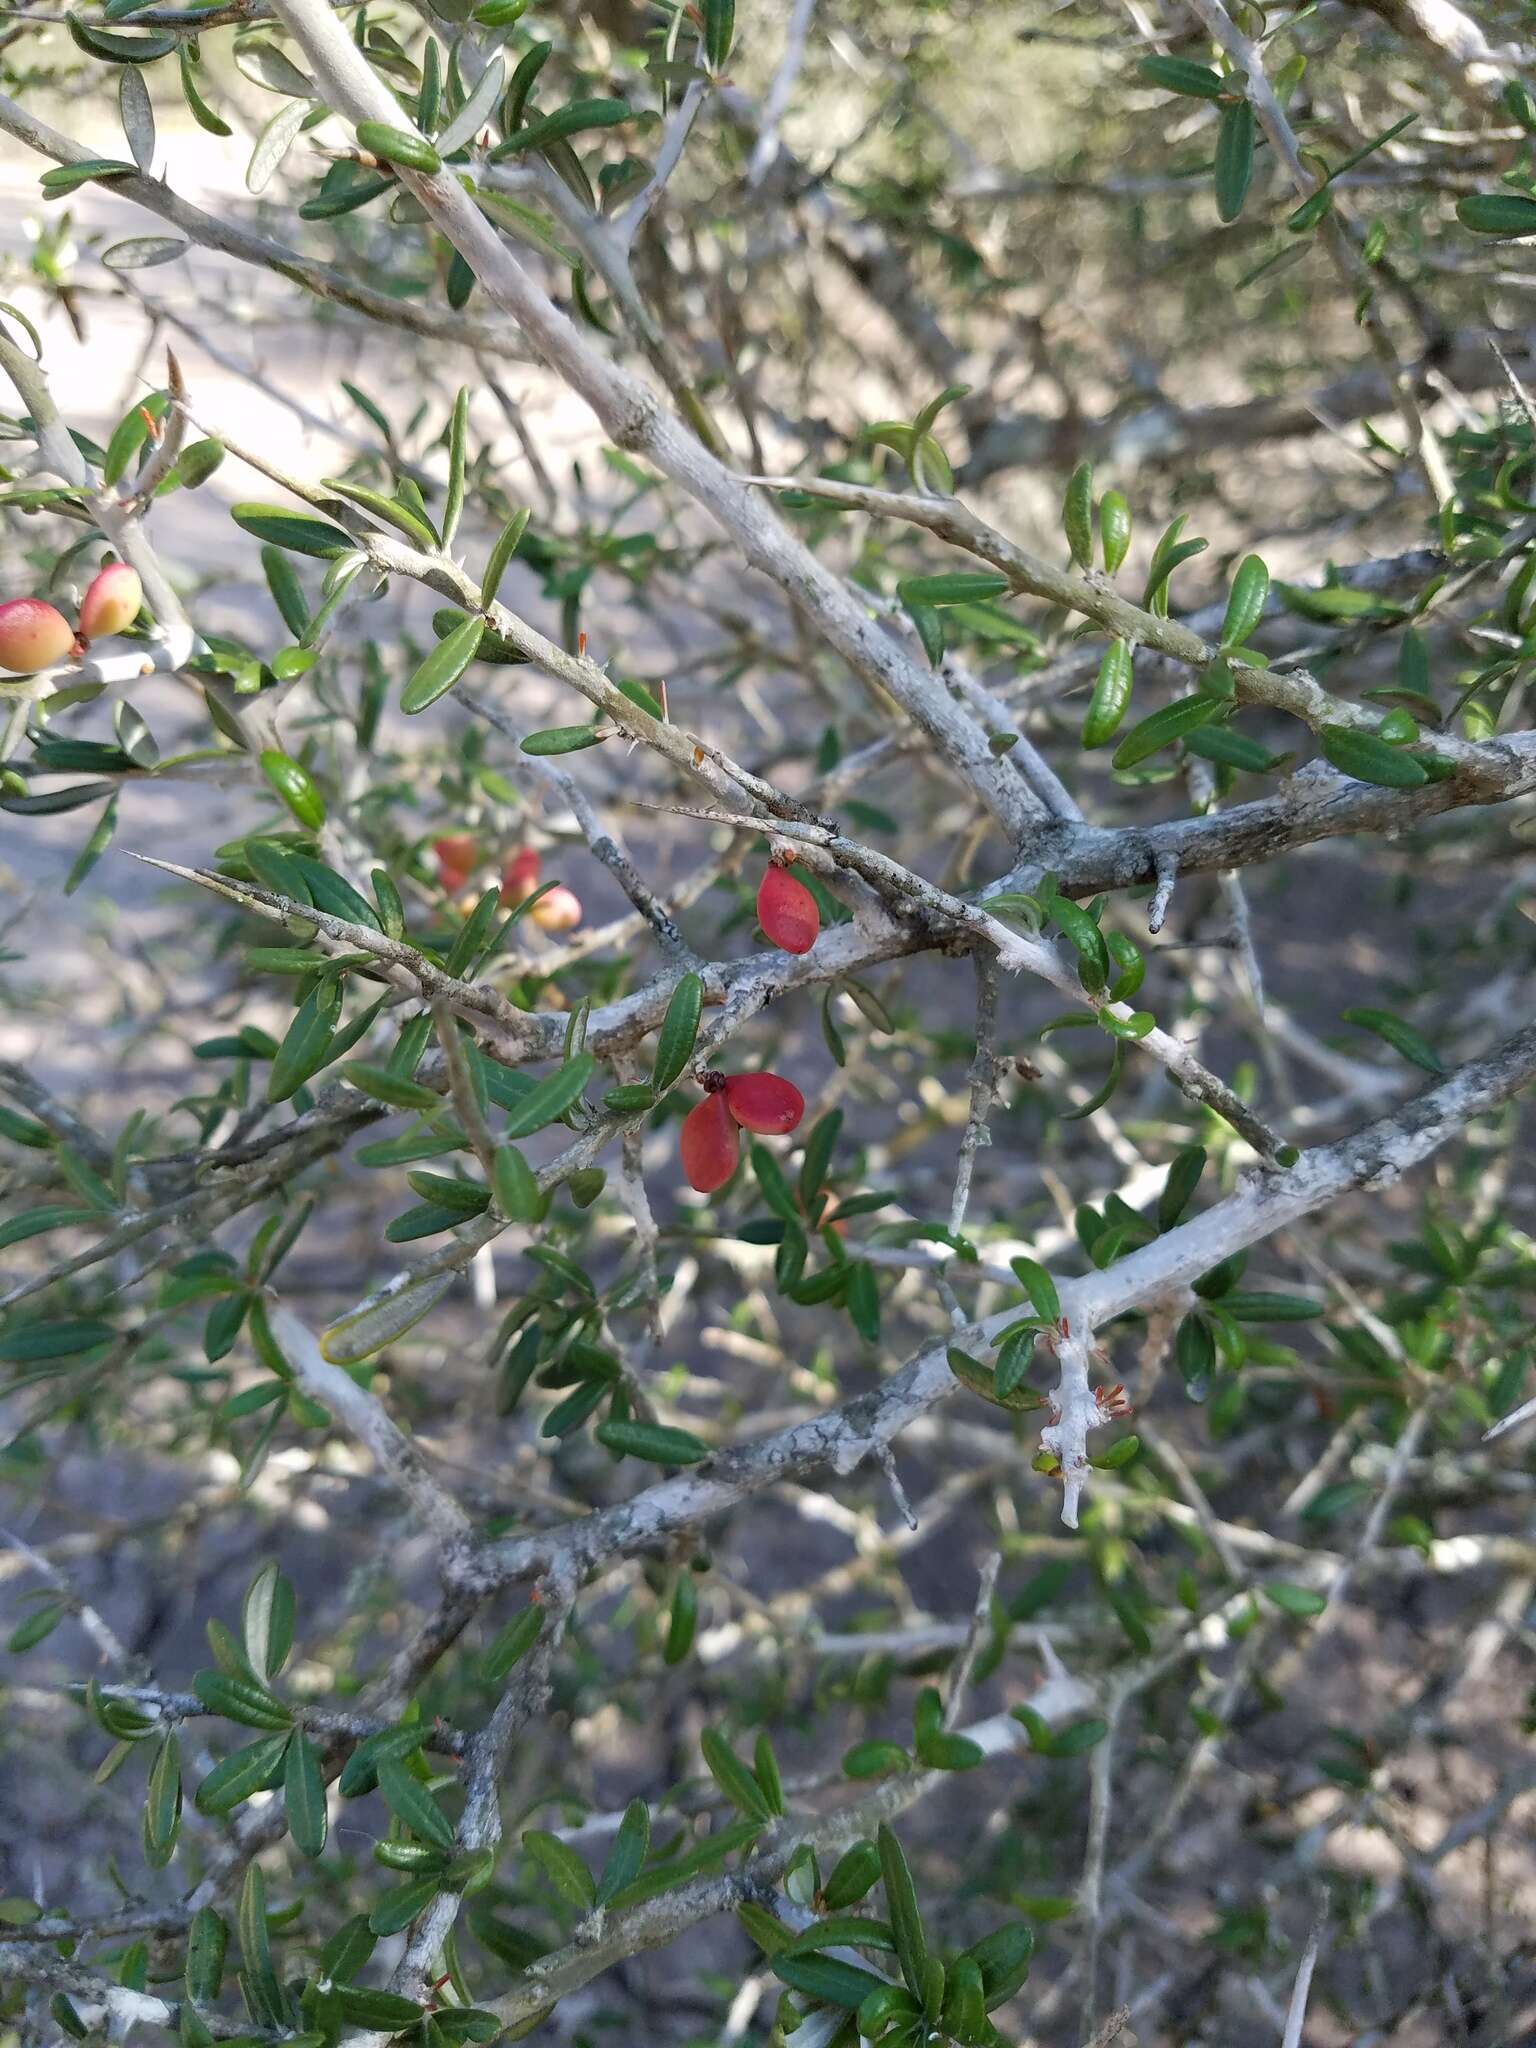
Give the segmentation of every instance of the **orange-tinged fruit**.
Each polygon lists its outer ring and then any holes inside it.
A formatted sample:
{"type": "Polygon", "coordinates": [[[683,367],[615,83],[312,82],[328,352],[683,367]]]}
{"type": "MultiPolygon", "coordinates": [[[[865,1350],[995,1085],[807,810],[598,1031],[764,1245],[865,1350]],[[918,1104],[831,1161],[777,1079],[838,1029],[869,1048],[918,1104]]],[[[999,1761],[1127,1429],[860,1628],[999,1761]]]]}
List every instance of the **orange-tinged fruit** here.
{"type": "Polygon", "coordinates": [[[463,888],[479,863],[480,855],[477,841],[470,835],[455,835],[437,839],[433,843],[433,850],[437,860],[439,881],[453,895],[463,888]]]}
{"type": "Polygon", "coordinates": [[[687,1114],[680,1132],[680,1153],[685,1174],[691,1186],[700,1193],[710,1194],[725,1184],[735,1171],[739,1152],[739,1134],[726,1103],[724,1091],[710,1093],[687,1114]]]}
{"type": "Polygon", "coordinates": [[[573,930],[581,923],[583,914],[580,900],[571,889],[557,883],[534,903],[528,915],[539,928],[547,933],[558,934],[573,930]]]}
{"type": "Polygon", "coordinates": [[[728,1109],[736,1122],[754,1133],[768,1135],[785,1135],[797,1127],[804,1115],[805,1103],[800,1090],[791,1082],[771,1072],[727,1076],[722,1093],[728,1109]]]}
{"type": "Polygon", "coordinates": [[[64,660],[74,650],[76,634],[60,611],[44,600],[25,596],[0,605],[0,667],[15,673],[30,674],[64,660]]]}
{"type": "Polygon", "coordinates": [[[141,608],[143,595],[140,577],[134,569],[124,563],[113,563],[102,569],[88,587],[80,607],[80,633],[87,641],[120,634],[131,626],[141,608]]]}
{"type": "Polygon", "coordinates": [[[523,847],[509,857],[504,867],[500,902],[505,906],[512,906],[524,900],[539,884],[543,862],[539,853],[535,848],[523,847]]]}
{"type": "Polygon", "coordinates": [[[772,865],[765,874],[758,890],[757,905],[758,922],[770,941],[784,951],[797,955],[809,951],[820,933],[820,915],[816,901],[809,889],[780,865],[772,865]]]}

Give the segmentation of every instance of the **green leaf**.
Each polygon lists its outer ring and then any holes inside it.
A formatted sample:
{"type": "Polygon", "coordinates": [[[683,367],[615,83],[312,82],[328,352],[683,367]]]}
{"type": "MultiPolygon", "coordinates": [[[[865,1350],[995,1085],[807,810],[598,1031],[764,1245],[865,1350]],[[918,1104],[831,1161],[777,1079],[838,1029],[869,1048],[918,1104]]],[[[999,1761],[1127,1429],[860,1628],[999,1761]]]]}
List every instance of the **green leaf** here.
{"type": "Polygon", "coordinates": [[[486,628],[486,622],[477,614],[471,614],[430,651],[408,681],[400,701],[401,711],[409,715],[417,715],[439,699],[459,681],[474,659],[486,628]]]}
{"type": "Polygon", "coordinates": [[[209,1711],[250,1727],[270,1730],[287,1728],[293,1719],[289,1709],[263,1685],[247,1674],[221,1670],[195,1673],[192,1685],[193,1693],[209,1711]]]}
{"type": "Polygon", "coordinates": [[[1413,1026],[1390,1011],[1368,1006],[1357,1006],[1342,1013],[1344,1021],[1373,1032],[1411,1062],[1430,1074],[1437,1076],[1445,1072],[1444,1063],[1429,1040],[1413,1026]]]}
{"type": "Polygon", "coordinates": [[[886,1823],[880,1822],[877,1838],[888,1916],[893,1932],[904,1978],[914,1997],[922,2000],[928,1951],[910,1870],[898,1839],[886,1823]]]}
{"type": "Polygon", "coordinates": [[[1241,563],[1233,579],[1220,636],[1222,650],[1243,647],[1262,616],[1269,592],[1270,580],[1266,564],[1257,555],[1248,555],[1241,563]]]}
{"type": "Polygon", "coordinates": [[[1122,565],[1129,548],[1132,531],[1132,516],[1129,504],[1123,493],[1112,489],[1105,493],[1099,508],[1099,531],[1105,571],[1112,577],[1122,565]]]}
{"type": "Polygon", "coordinates": [[[265,1879],[259,1863],[253,1861],[247,1868],[240,1895],[237,1918],[243,1968],[241,1980],[243,1994],[258,2025],[290,2031],[293,2016],[273,1965],[268,1936],[265,1879]]]}
{"type": "Polygon", "coordinates": [[[523,1845],[558,1892],[571,1904],[584,1911],[596,1904],[597,1889],[591,1874],[584,1862],[570,1846],[546,1831],[534,1829],[523,1832],[521,1839],[523,1845]]]}
{"type": "Polygon", "coordinates": [[[430,553],[437,553],[438,538],[429,522],[406,505],[380,492],[337,479],[324,479],[323,488],[349,500],[430,553]]]}
{"type": "Polygon", "coordinates": [[[1301,1619],[1314,1618],[1325,1610],[1328,1604],[1326,1594],[1291,1583],[1278,1581],[1263,1583],[1260,1589],[1273,1605],[1288,1615],[1301,1619]]]}
{"type": "MultiPolygon", "coordinates": [[[[109,1323],[93,1319],[72,1318],[16,1325],[0,1338],[0,1363],[31,1363],[81,1355],[115,1341],[118,1333],[109,1323]]],[[[16,1224],[26,1219],[18,1218],[0,1234],[0,1245],[21,1240],[14,1234],[16,1224]]],[[[33,1218],[43,1214],[54,1216],[66,1214],[74,1221],[86,1220],[79,1212],[31,1211],[33,1218]]]]}
{"type": "Polygon", "coordinates": [[[632,110],[626,101],[604,98],[572,101],[553,114],[519,129],[490,152],[490,161],[494,163],[510,155],[531,149],[542,150],[551,144],[575,134],[617,125],[632,118],[632,110]]]}
{"type": "Polygon", "coordinates": [[[500,533],[488,560],[481,587],[481,603],[487,609],[495,601],[505,572],[523,537],[531,516],[528,508],[520,508],[511,517],[500,533]]]}
{"type": "Polygon", "coordinates": [[[1207,725],[1185,735],[1184,744],[1186,752],[1218,764],[1249,773],[1260,774],[1271,772],[1290,757],[1272,753],[1259,742],[1225,725],[1207,725]]]}
{"type": "Polygon", "coordinates": [[[690,970],[681,977],[671,997],[659,1032],[651,1080],[651,1088],[658,1096],[669,1089],[680,1077],[686,1068],[696,1042],[702,1012],[703,986],[700,976],[690,970]]]}
{"type": "Polygon", "coordinates": [[[606,1448],[616,1453],[671,1467],[680,1467],[703,1462],[714,1454],[710,1446],[687,1430],[642,1421],[606,1421],[595,1429],[594,1436],[606,1448]]]}
{"type": "Polygon", "coordinates": [[[1190,1146],[1181,1150],[1170,1164],[1162,1192],[1159,1197],[1156,1216],[1158,1231],[1165,1232],[1172,1229],[1183,1215],[1197,1188],[1207,1162],[1207,1154],[1202,1146],[1190,1146]]]}
{"type": "Polygon", "coordinates": [[[871,1993],[885,1988],[885,1980],[857,1966],[827,1956],[782,1954],[771,1959],[774,1971],[793,1991],[854,2013],[871,1993]]]}
{"type": "Polygon", "coordinates": [[[526,1138],[560,1118],[577,1103],[591,1079],[596,1063],[592,1055],[582,1052],[531,1089],[509,1115],[504,1135],[511,1140],[526,1138]]]}
{"type": "Polygon", "coordinates": [[[435,175],[442,167],[441,159],[436,149],[422,137],[411,131],[373,120],[366,120],[357,124],[356,135],[360,147],[374,158],[428,175],[435,175]]]}
{"type": "Polygon", "coordinates": [[[342,529],[317,518],[257,502],[244,502],[230,507],[230,515],[238,526],[263,542],[284,550],[322,559],[331,559],[356,549],[356,539],[342,529]]]}
{"type": "Polygon", "coordinates": [[[142,1844],[146,1862],[154,1869],[164,1868],[173,1856],[179,1831],[182,1811],[182,1780],[179,1749],[174,1730],[167,1730],[161,1739],[149,1776],[142,1820],[142,1844]]]}
{"type": "Polygon", "coordinates": [[[1196,692],[1158,710],[1132,728],[1118,746],[1112,758],[1112,766],[1120,771],[1132,768],[1192,731],[1218,717],[1223,709],[1221,700],[1201,692],[1196,692]]]}
{"type": "Polygon", "coordinates": [[[734,36],[735,18],[735,0],[701,0],[703,27],[702,45],[708,67],[712,73],[720,73],[728,62],[734,36]]]}
{"type": "MultiPolygon", "coordinates": [[[[370,1911],[367,1925],[372,1933],[382,1938],[398,1933],[411,1924],[436,1898],[441,1888],[435,1877],[427,1877],[397,1888],[370,1911]]],[[[338,2000],[357,1996],[353,1987],[339,1987],[337,1994],[338,2000]]]]}
{"type": "Polygon", "coordinates": [[[1517,238],[1536,235],[1536,198],[1510,193],[1467,194],[1456,205],[1457,217],[1463,226],[1476,233],[1507,238],[1517,238]]]}
{"type": "Polygon", "coordinates": [[[1199,1312],[1191,1312],[1180,1319],[1175,1338],[1175,1358],[1189,1394],[1195,1400],[1203,1399],[1216,1362],[1214,1341],[1209,1322],[1199,1312]]]}
{"type": "Polygon", "coordinates": [[[201,2003],[210,2003],[218,1997],[221,1988],[228,1935],[228,1929],[221,1916],[211,1907],[203,1906],[194,1914],[188,1935],[184,1974],[184,1981],[188,1998],[201,2003]]]}
{"type": "Polygon", "coordinates": [[[65,20],[70,36],[81,50],[108,63],[141,65],[155,62],[176,48],[176,37],[168,34],[124,35],[107,32],[88,24],[75,15],[67,14],[65,20]]]}
{"type": "Polygon", "coordinates": [[[717,1730],[706,1726],[700,1735],[700,1747],[706,1766],[725,1797],[747,1818],[765,1822],[773,1818],[772,1808],[758,1780],[745,1766],[717,1730]]]}
{"type": "Polygon", "coordinates": [[[881,1876],[881,1869],[878,1851],[873,1842],[866,1839],[852,1845],[841,1857],[821,1889],[821,1900],[831,1912],[839,1912],[862,1900],[881,1876]]]}
{"type": "Polygon", "coordinates": [[[896,586],[903,605],[936,608],[978,602],[1001,596],[1012,587],[1008,577],[992,572],[966,572],[962,571],[903,580],[896,586]]]}
{"type": "Polygon", "coordinates": [[[1288,230],[1294,234],[1304,233],[1316,227],[1332,211],[1333,193],[1331,184],[1326,183],[1315,191],[1288,216],[1285,223],[1288,230]]]}
{"type": "Polygon", "coordinates": [[[40,183],[44,198],[48,200],[60,198],[91,181],[108,181],[120,177],[137,175],[134,163],[105,159],[89,159],[54,167],[40,176],[40,183]]]}
{"type": "Polygon", "coordinates": [[[1091,463],[1084,461],[1077,465],[1069,478],[1063,500],[1062,521],[1073,565],[1082,570],[1091,569],[1093,561],[1093,521],[1092,490],[1093,472],[1091,463]]]}
{"type": "Polygon", "coordinates": [[[1229,224],[1239,218],[1243,210],[1251,179],[1255,141],[1255,120],[1252,106],[1246,98],[1223,107],[1218,129],[1214,165],[1214,185],[1219,219],[1229,224]]]}
{"type": "Polygon", "coordinates": [[[1061,1315],[1059,1294],[1052,1276],[1040,1263],[1024,1255],[1017,1255],[1010,1262],[1012,1269],[1028,1295],[1037,1314],[1053,1324],[1059,1322],[1061,1315]]]}
{"type": "Polygon", "coordinates": [[[297,821],[311,830],[319,831],[327,815],[325,801],[308,770],[290,756],[276,749],[267,749],[260,754],[260,765],[265,778],[297,821]]]}
{"type": "Polygon", "coordinates": [[[337,1790],[343,1798],[360,1797],[376,1788],[378,1763],[387,1758],[400,1762],[422,1749],[428,1730],[424,1723],[412,1722],[382,1730],[364,1739],[348,1759],[337,1782],[337,1790]]]}
{"type": "Polygon", "coordinates": [[[293,1585],[274,1562],[270,1562],[257,1573],[245,1595],[242,1606],[242,1635],[245,1655],[256,1677],[269,1680],[281,1671],[291,1650],[294,1632],[295,1600],[293,1585]]]}
{"type": "Polygon", "coordinates": [[[493,1191],[497,1211],[509,1221],[527,1224],[538,1221],[544,1210],[544,1200],[533,1172],[520,1152],[509,1143],[497,1147],[493,1157],[493,1191]]]}
{"type": "Polygon", "coordinates": [[[1405,789],[1420,787],[1430,780],[1427,771],[1420,762],[1374,734],[1335,724],[1326,724],[1319,728],[1318,736],[1323,753],[1331,764],[1353,779],[1378,786],[1405,789]]]}
{"type": "Polygon", "coordinates": [[[193,1800],[197,1810],[208,1817],[217,1818],[232,1812],[236,1806],[267,1785],[283,1765],[291,1733],[284,1731],[263,1738],[236,1751],[214,1768],[198,1787],[193,1800]]]}
{"type": "Polygon", "coordinates": [[[1046,906],[1049,914],[1079,955],[1081,963],[1080,977],[1085,988],[1092,991],[1103,987],[1110,977],[1111,965],[1103,934],[1094,918],[1080,906],[1066,898],[1052,897],[1046,906]]]}
{"type": "Polygon", "coordinates": [[[930,1768],[944,1770],[966,1770],[974,1768],[984,1761],[986,1753],[981,1746],[969,1738],[959,1735],[939,1732],[916,1739],[915,1749],[919,1761],[930,1768]]]}
{"type": "Polygon", "coordinates": [[[378,1787],[391,1812],[421,1840],[444,1851],[451,1851],[456,1844],[453,1825],[423,1785],[396,1760],[385,1758],[377,1766],[378,1787]]]}
{"type": "Polygon", "coordinates": [[[266,121],[257,137],[245,174],[246,189],[255,196],[262,193],[286,157],[312,110],[309,101],[299,97],[282,106],[266,121]]]}
{"type": "Polygon", "coordinates": [[[981,1971],[985,2007],[990,2011],[1014,1996],[1027,1978],[1034,1945],[1033,1932],[1022,1923],[997,1929],[965,1951],[965,1957],[975,1962],[981,1971]]]}
{"type": "Polygon", "coordinates": [[[1306,1297],[1262,1290],[1232,1290],[1218,1297],[1222,1312],[1240,1322],[1293,1322],[1316,1319],[1326,1314],[1326,1305],[1306,1297]]]}
{"type": "Polygon", "coordinates": [[[1125,641],[1117,639],[1111,642],[1102,659],[1082,731],[1082,743],[1087,748],[1096,748],[1106,743],[1121,723],[1129,706],[1133,682],[1133,657],[1131,648],[1125,641]]]}
{"type": "Polygon", "coordinates": [[[286,1101],[326,1063],[340,1012],[341,994],[338,979],[330,974],[313,989],[299,1007],[272,1062],[268,1075],[267,1100],[274,1105],[286,1101]]]}
{"type": "Polygon", "coordinates": [[[596,1891],[596,1905],[605,1906],[620,1891],[634,1881],[644,1864],[650,1843],[650,1819],[646,1801],[637,1798],[627,1806],[600,1876],[596,1891]]]}
{"type": "Polygon", "coordinates": [[[1149,83],[1179,95],[1215,100],[1231,88],[1213,68],[1189,60],[1161,55],[1149,55],[1138,62],[1137,69],[1142,78],[1149,83]]]}
{"type": "Polygon", "coordinates": [[[320,1855],[324,1848],[328,1829],[326,1792],[318,1754],[302,1730],[295,1732],[289,1744],[285,1767],[284,1799],[289,1833],[301,1854],[311,1859],[320,1855]]]}
{"type": "Polygon", "coordinates": [[[483,1656],[480,1667],[482,1677],[488,1685],[500,1687],[513,1668],[537,1641],[543,1629],[545,1616],[541,1607],[530,1604],[503,1627],[483,1656]]]}
{"type": "Polygon", "coordinates": [[[754,1747],[754,1773],[772,1813],[782,1818],[786,1810],[782,1781],[777,1761],[769,1736],[764,1732],[757,1737],[754,1747]]]}
{"type": "Polygon", "coordinates": [[[546,728],[529,734],[521,741],[521,752],[538,757],[560,755],[581,750],[601,743],[605,736],[601,727],[591,724],[546,728]]]}
{"type": "Polygon", "coordinates": [[[183,95],[197,125],[210,134],[220,137],[230,137],[233,132],[230,126],[206,104],[198,90],[193,73],[193,59],[187,43],[182,43],[178,50],[180,79],[183,95]]]}
{"type": "Polygon", "coordinates": [[[365,1062],[347,1061],[340,1066],[339,1073],[351,1085],[371,1098],[401,1109],[438,1111],[443,1107],[443,1098],[427,1087],[386,1069],[365,1062]]]}
{"type": "Polygon", "coordinates": [[[401,1995],[384,1990],[345,1983],[335,1987],[336,2011],[349,2025],[394,2036],[414,2027],[422,2020],[423,2007],[417,2003],[401,1995]]]}

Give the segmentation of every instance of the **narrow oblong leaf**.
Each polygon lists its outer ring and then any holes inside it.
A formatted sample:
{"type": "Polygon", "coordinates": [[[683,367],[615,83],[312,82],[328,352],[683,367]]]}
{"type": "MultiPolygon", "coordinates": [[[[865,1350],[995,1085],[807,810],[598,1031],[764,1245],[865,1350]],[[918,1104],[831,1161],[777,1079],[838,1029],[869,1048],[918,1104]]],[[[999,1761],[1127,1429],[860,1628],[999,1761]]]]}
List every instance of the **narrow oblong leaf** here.
{"type": "Polygon", "coordinates": [[[487,1684],[501,1686],[512,1669],[538,1639],[543,1629],[544,1617],[542,1609],[530,1604],[501,1630],[482,1659],[481,1673],[487,1684]]]}
{"type": "Polygon", "coordinates": [[[684,1072],[697,1039],[703,1001],[703,984],[698,974],[691,971],[681,977],[669,1001],[658,1037],[651,1081],[652,1090],[658,1095],[670,1088],[684,1072]]]}
{"type": "Polygon", "coordinates": [[[390,1811],[422,1841],[444,1851],[451,1851],[455,1844],[454,1827],[427,1789],[398,1761],[387,1758],[380,1761],[377,1771],[378,1786],[390,1811]]]}
{"type": "Polygon", "coordinates": [[[1197,691],[1160,709],[1138,723],[1122,739],[1112,758],[1112,766],[1119,771],[1134,767],[1190,732],[1220,716],[1223,709],[1221,699],[1197,691]]]}
{"type": "Polygon", "coordinates": [[[746,1817],[765,1822],[773,1817],[769,1804],[755,1776],[745,1766],[717,1730],[706,1727],[700,1735],[700,1746],[707,1768],[726,1797],[746,1817]]]}
{"type": "Polygon", "coordinates": [[[636,1798],[627,1806],[597,1884],[596,1903],[601,1906],[606,1904],[638,1876],[648,1853],[651,1832],[649,1811],[644,1800],[636,1798]]]}
{"type": "Polygon", "coordinates": [[[594,1430],[595,1439],[614,1452],[670,1467],[678,1467],[700,1463],[713,1455],[711,1447],[689,1431],[669,1426],[639,1421],[607,1421],[594,1430]]]}
{"type": "Polygon", "coordinates": [[[1258,555],[1247,555],[1239,566],[1233,580],[1221,630],[1220,643],[1223,649],[1242,647],[1261,618],[1269,593],[1270,579],[1267,566],[1258,555]]]}
{"type": "Polygon", "coordinates": [[[591,724],[542,729],[529,734],[521,741],[521,752],[538,757],[558,755],[581,750],[601,743],[605,736],[603,730],[591,724]]]}
{"type": "Polygon", "coordinates": [[[1255,119],[1251,103],[1246,98],[1224,106],[1218,129],[1214,166],[1214,185],[1219,219],[1228,224],[1240,218],[1248,193],[1253,165],[1255,138],[1255,119]]]}
{"type": "Polygon", "coordinates": [[[1439,1075],[1445,1071],[1444,1063],[1429,1040],[1413,1026],[1391,1012],[1370,1006],[1358,1006],[1343,1012],[1344,1021],[1373,1032],[1406,1058],[1430,1074],[1439,1075]]]}
{"type": "Polygon", "coordinates": [[[302,1730],[295,1732],[290,1742],[285,1763],[285,1812],[290,1836],[302,1855],[312,1859],[322,1853],[327,1839],[328,1821],[325,1787],[318,1754],[302,1730]]]}
{"type": "Polygon", "coordinates": [[[981,602],[1003,595],[1011,588],[1009,577],[993,572],[960,572],[906,579],[898,584],[898,594],[904,605],[936,608],[981,602]]]}
{"type": "Polygon", "coordinates": [[[504,1134],[510,1141],[526,1138],[560,1118],[579,1100],[595,1071],[596,1061],[592,1055],[584,1053],[576,1056],[530,1090],[509,1114],[504,1134]]]}
{"type": "Polygon", "coordinates": [[[1107,743],[1121,723],[1129,706],[1133,681],[1133,658],[1131,648],[1124,640],[1113,640],[1103,656],[1082,731],[1082,743],[1087,748],[1096,748],[1107,743]]]}
{"type": "Polygon", "coordinates": [[[442,697],[459,681],[474,659],[487,625],[478,614],[471,614],[431,650],[410,678],[400,700],[400,710],[409,715],[418,714],[442,697]]]}
{"type": "Polygon", "coordinates": [[[1419,788],[1429,780],[1428,772],[1419,761],[1374,734],[1335,724],[1325,724],[1319,730],[1319,741],[1324,755],[1332,765],[1355,780],[1379,786],[1401,789],[1419,788]]]}

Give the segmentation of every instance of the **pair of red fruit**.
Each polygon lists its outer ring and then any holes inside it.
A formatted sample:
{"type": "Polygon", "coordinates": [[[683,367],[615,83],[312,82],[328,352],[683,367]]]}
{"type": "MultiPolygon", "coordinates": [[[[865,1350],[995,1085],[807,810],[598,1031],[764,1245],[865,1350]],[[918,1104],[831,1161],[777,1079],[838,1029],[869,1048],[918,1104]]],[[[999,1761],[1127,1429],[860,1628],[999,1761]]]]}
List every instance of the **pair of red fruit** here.
{"type": "Polygon", "coordinates": [[[124,563],[113,563],[102,569],[90,584],[81,603],[78,631],[53,604],[35,597],[23,597],[0,604],[0,668],[28,675],[83,654],[90,641],[123,633],[136,619],[144,599],[139,574],[124,563]]]}
{"type": "MultiPolygon", "coordinates": [[[[700,1076],[706,1097],[687,1114],[680,1132],[680,1153],[686,1177],[695,1191],[711,1194],[730,1180],[739,1162],[739,1129],[762,1135],[787,1135],[799,1125],[805,1110],[804,1097],[794,1084],[771,1072],[727,1076],[714,1070],[700,1076]]],[[[797,956],[810,950],[820,931],[819,909],[812,892],[788,872],[786,863],[776,859],[763,876],[757,896],[757,917],[764,934],[781,949],[797,956]]]]}
{"type": "Polygon", "coordinates": [[[739,1128],[760,1135],[784,1136],[796,1128],[804,1115],[804,1098],[794,1084],[770,1071],[730,1076],[711,1070],[699,1076],[707,1094],[685,1117],[680,1134],[680,1151],[686,1177],[694,1190],[709,1195],[725,1184],[736,1170],[739,1154],[739,1128]]]}
{"type": "MultiPolygon", "coordinates": [[[[479,844],[470,834],[440,838],[433,843],[441,885],[452,895],[459,896],[483,862],[479,844]]],[[[583,912],[579,898],[566,886],[558,883],[541,895],[528,915],[546,933],[556,934],[571,931],[581,923],[583,912]]],[[[525,847],[515,852],[504,864],[500,900],[504,907],[521,903],[539,887],[543,861],[537,849],[525,847]]]]}

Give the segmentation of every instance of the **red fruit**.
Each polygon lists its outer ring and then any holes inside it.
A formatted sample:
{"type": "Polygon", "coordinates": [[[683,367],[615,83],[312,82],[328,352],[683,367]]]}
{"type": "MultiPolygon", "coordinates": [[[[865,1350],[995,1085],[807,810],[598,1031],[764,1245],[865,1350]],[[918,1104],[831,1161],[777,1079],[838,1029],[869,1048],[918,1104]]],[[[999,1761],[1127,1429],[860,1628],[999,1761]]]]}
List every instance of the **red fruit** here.
{"type": "Polygon", "coordinates": [[[757,1134],[784,1135],[794,1130],[803,1118],[805,1103],[801,1092],[793,1083],[769,1071],[727,1077],[722,1093],[730,1114],[738,1124],[757,1134]]]}
{"type": "Polygon", "coordinates": [[[74,649],[76,635],[62,614],[48,602],[27,596],[0,605],[0,667],[15,673],[32,673],[64,660],[74,649]]]}
{"type": "Polygon", "coordinates": [[[762,880],[757,897],[757,921],[771,942],[786,952],[797,955],[806,953],[816,941],[820,930],[819,910],[813,894],[783,867],[775,865],[769,867],[762,880]]]}
{"type": "Polygon", "coordinates": [[[437,858],[439,881],[450,894],[457,894],[469,880],[480,860],[479,846],[471,835],[457,835],[438,839],[433,842],[433,850],[437,858]]]}
{"type": "Polygon", "coordinates": [[[716,1091],[709,1094],[689,1112],[682,1125],[680,1136],[680,1154],[687,1179],[694,1189],[705,1194],[712,1193],[728,1181],[736,1169],[739,1147],[737,1127],[728,1109],[724,1092],[716,1091]]]}
{"type": "Polygon", "coordinates": [[[524,900],[538,886],[542,865],[541,856],[536,849],[525,847],[520,849],[507,860],[503,872],[503,881],[500,900],[503,906],[510,907],[524,900]]]}
{"type": "Polygon", "coordinates": [[[113,563],[102,569],[88,587],[80,608],[80,634],[87,641],[123,633],[135,621],[142,603],[142,587],[139,574],[125,563],[113,563]]]}
{"type": "Polygon", "coordinates": [[[579,898],[566,886],[557,884],[551,888],[534,903],[528,915],[541,930],[552,934],[563,933],[575,929],[582,921],[583,911],[579,898]]]}

